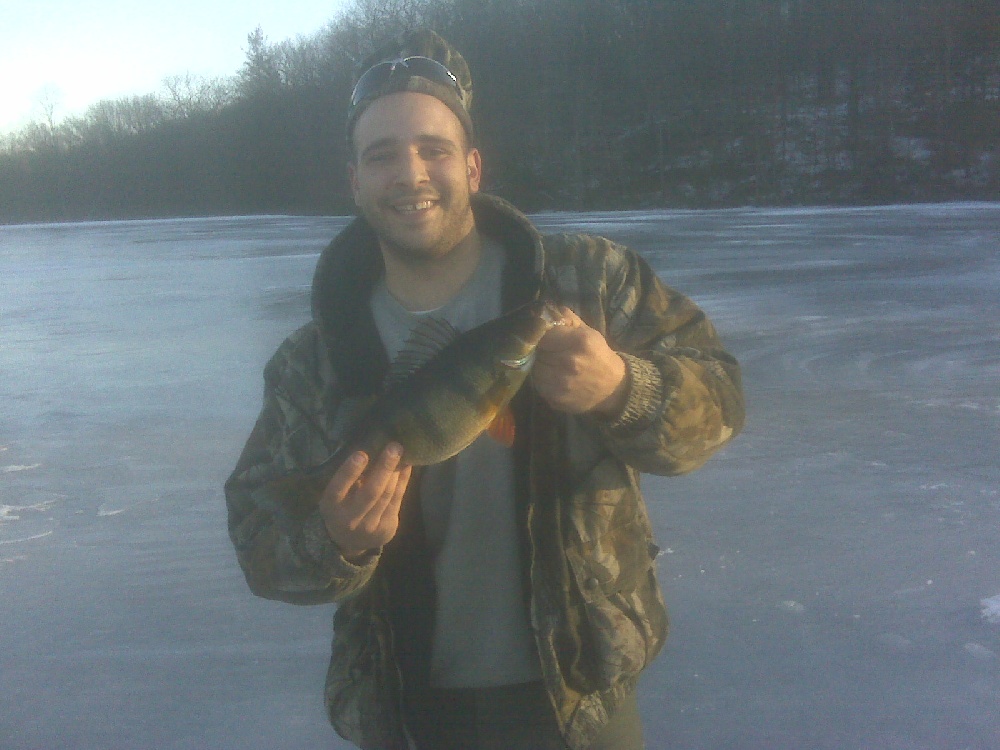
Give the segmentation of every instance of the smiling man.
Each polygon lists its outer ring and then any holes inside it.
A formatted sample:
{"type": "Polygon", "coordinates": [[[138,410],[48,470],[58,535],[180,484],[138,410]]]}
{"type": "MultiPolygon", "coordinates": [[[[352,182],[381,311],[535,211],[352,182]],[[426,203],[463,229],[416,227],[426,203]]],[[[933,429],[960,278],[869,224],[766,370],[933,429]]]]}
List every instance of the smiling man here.
{"type": "Polygon", "coordinates": [[[355,201],[377,236],[394,296],[414,297],[429,293],[433,299],[401,300],[412,309],[430,309],[446,301],[467,281],[479,262],[481,241],[477,231],[469,197],[480,189],[481,162],[478,151],[470,146],[463,125],[443,102],[427,93],[401,92],[387,95],[372,102],[356,120],[351,148],[355,155],[349,170],[355,201]]]}
{"type": "Polygon", "coordinates": [[[481,169],[480,153],[468,145],[464,129],[447,106],[427,94],[400,92],[380,98],[368,107],[355,126],[355,161],[350,166],[351,185],[359,209],[372,225],[384,249],[403,256],[411,255],[418,261],[446,256],[474,231],[475,225],[469,195],[478,191],[481,169]]]}
{"type": "Polygon", "coordinates": [[[656,547],[639,486],[639,471],[674,475],[698,468],[743,426],[739,365],[722,347],[707,317],[688,299],[662,285],[640,256],[606,239],[584,235],[541,236],[524,215],[500,199],[480,194],[482,162],[474,141],[471,76],[464,59],[435,33],[419,30],[375,55],[353,91],[348,124],[350,185],[360,214],[324,251],[313,278],[312,321],[286,339],[266,368],[264,409],[226,486],[230,534],[249,585],[260,596],[298,604],[339,602],[325,697],[330,720],[341,735],[366,749],[637,750],[644,746],[636,698],[637,677],[663,647],[668,621],[655,574],[656,547]],[[530,383],[513,399],[513,440],[501,443],[486,433],[452,459],[417,472],[400,461],[401,446],[390,444],[381,455],[355,454],[322,489],[293,498],[275,488],[330,457],[363,403],[380,392],[390,364],[430,317],[463,332],[537,298],[557,302],[564,320],[539,342],[530,383]]]}

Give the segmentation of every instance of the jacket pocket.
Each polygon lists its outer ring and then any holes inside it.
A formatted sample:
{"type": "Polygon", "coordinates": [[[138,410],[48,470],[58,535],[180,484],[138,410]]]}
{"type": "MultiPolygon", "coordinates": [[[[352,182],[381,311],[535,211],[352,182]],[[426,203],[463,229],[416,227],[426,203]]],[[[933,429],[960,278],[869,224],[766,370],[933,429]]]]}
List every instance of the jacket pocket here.
{"type": "Polygon", "coordinates": [[[589,652],[582,656],[591,664],[601,689],[609,688],[624,678],[635,676],[652,661],[662,646],[666,633],[666,614],[653,565],[658,549],[648,537],[643,527],[638,523],[611,529],[595,542],[581,546],[567,548],[566,552],[585,615],[584,620],[589,630],[589,652]]]}
{"type": "Polygon", "coordinates": [[[340,735],[362,748],[383,748],[387,750],[407,750],[399,707],[399,678],[391,653],[391,632],[387,621],[372,612],[361,595],[340,605],[334,617],[334,635],[325,691],[325,702],[330,721],[340,735]]]}

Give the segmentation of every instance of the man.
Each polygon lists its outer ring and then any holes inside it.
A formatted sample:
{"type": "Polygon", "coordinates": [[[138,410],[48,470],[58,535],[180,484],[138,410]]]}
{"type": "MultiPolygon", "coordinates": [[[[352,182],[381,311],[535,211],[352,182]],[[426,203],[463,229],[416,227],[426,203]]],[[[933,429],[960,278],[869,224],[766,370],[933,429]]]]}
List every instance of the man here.
{"type": "Polygon", "coordinates": [[[605,239],[587,236],[540,236],[525,217],[500,199],[479,195],[483,164],[473,141],[471,76],[462,57],[433,32],[415,32],[373,58],[354,90],[348,125],[351,188],[361,216],[335,238],[318,263],[313,286],[313,321],[288,338],[266,367],[264,408],[226,489],[231,536],[249,585],[257,595],[299,604],[339,602],[325,698],[330,718],[339,733],[363,748],[573,748],[640,749],[642,737],[635,695],[638,674],[660,651],[668,626],[653,567],[657,552],[638,485],[638,471],[675,474],[695,469],[743,426],[739,365],[722,348],[706,316],[685,297],[662,286],[641,257],[605,239]],[[316,496],[282,500],[273,483],[322,462],[334,451],[360,404],[378,392],[390,362],[425,318],[438,316],[463,331],[540,296],[560,303],[565,324],[549,331],[540,343],[530,382],[513,401],[515,435],[512,448],[484,435],[455,458],[417,473],[400,462],[399,446],[391,445],[380,456],[353,455],[316,496]]]}

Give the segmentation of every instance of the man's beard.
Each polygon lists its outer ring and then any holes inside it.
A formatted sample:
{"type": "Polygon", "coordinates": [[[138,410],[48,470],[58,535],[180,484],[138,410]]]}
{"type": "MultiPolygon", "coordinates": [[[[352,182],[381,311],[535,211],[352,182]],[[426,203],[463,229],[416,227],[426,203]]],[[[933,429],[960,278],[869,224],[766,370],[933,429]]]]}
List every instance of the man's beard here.
{"type": "Polygon", "coordinates": [[[407,202],[418,203],[425,200],[434,200],[435,210],[441,212],[442,221],[436,235],[425,238],[409,236],[406,230],[394,222],[394,201],[390,199],[380,203],[376,211],[363,211],[365,217],[373,228],[384,250],[406,265],[417,266],[446,257],[456,245],[460,243],[472,229],[471,208],[466,198],[465,210],[456,212],[453,195],[443,195],[406,197],[407,202]]]}

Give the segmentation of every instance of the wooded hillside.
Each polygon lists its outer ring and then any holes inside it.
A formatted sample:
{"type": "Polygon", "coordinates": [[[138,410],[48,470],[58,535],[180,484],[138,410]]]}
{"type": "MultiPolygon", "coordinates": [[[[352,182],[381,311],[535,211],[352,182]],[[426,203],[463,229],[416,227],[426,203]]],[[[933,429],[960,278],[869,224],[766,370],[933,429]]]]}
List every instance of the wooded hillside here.
{"type": "Polygon", "coordinates": [[[0,222],[194,215],[273,213],[349,213],[353,210],[345,178],[344,118],[351,84],[359,61],[386,38],[414,25],[430,25],[455,44],[470,62],[476,89],[474,110],[489,188],[528,210],[884,202],[1000,198],[1000,0],[356,0],[349,10],[310,37],[270,42],[259,29],[249,35],[245,66],[229,81],[171,78],[160,93],[97,104],[81,117],[35,124],[0,141],[0,222]]]}

